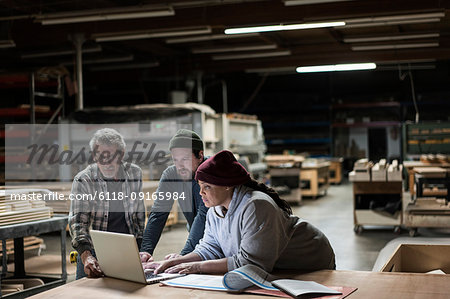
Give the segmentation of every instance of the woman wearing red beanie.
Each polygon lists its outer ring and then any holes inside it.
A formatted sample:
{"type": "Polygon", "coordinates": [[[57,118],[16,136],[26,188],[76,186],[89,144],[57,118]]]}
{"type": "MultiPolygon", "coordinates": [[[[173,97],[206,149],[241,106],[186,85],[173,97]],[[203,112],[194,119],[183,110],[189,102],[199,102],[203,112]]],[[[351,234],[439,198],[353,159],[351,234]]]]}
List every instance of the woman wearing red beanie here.
{"type": "Polygon", "coordinates": [[[210,208],[207,214],[207,221],[203,238],[192,253],[171,260],[149,263],[143,267],[150,268],[156,268],[155,273],[208,273],[215,274],[224,273],[248,264],[254,264],[270,272],[274,269],[292,269],[309,271],[335,268],[335,258],[333,250],[326,236],[316,228],[302,219],[292,215],[292,211],[287,202],[279,198],[278,194],[272,189],[251,179],[249,174],[230,151],[224,150],[202,163],[197,170],[195,179],[199,181],[201,195],[206,207],[210,208]]]}

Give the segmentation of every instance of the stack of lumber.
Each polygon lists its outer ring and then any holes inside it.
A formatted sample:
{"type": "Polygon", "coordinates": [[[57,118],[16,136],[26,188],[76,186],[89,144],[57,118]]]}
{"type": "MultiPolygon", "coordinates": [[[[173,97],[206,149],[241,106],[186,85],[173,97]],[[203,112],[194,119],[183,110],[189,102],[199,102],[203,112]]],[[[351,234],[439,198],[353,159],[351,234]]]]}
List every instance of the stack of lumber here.
{"type": "Polygon", "coordinates": [[[373,167],[373,163],[372,161],[368,161],[368,159],[359,159],[354,163],[354,167],[353,171],[349,173],[349,180],[352,181],[371,181],[371,168],[373,167]]]}
{"type": "Polygon", "coordinates": [[[20,189],[18,190],[0,190],[0,226],[8,225],[39,220],[48,219],[53,216],[53,212],[52,208],[46,206],[44,201],[40,200],[33,200],[31,196],[29,198],[30,193],[35,191],[27,191],[27,189],[20,189]],[[10,195],[13,193],[21,196],[20,199],[15,199],[10,195]]]}
{"type": "Polygon", "coordinates": [[[398,161],[397,160],[393,160],[391,164],[388,166],[387,173],[387,180],[390,181],[402,181],[403,165],[398,163],[398,161]]]}
{"type": "MultiPolygon", "coordinates": [[[[33,236],[29,236],[24,238],[24,251],[35,250],[33,249],[38,249],[44,245],[41,245],[45,242],[42,240],[44,239],[33,236]]],[[[6,251],[7,255],[15,254],[14,253],[14,243],[13,239],[10,239],[6,240],[6,251]]],[[[0,241],[0,257],[2,256],[3,250],[2,244],[0,241]]]]}
{"type": "Polygon", "coordinates": [[[429,154],[425,155],[425,154],[420,156],[420,161],[424,163],[450,163],[450,155],[436,154],[437,155],[429,154]]]}
{"type": "Polygon", "coordinates": [[[372,172],[372,181],[386,181],[387,179],[386,173],[389,166],[390,165],[386,163],[386,159],[380,159],[380,161],[373,166],[371,170],[372,172]]]}
{"type": "Polygon", "coordinates": [[[361,159],[355,162],[353,171],[349,173],[349,180],[353,182],[370,181],[384,182],[389,181],[402,181],[402,177],[403,165],[399,164],[397,160],[393,160],[391,164],[387,163],[386,159],[380,159],[379,162],[374,165],[372,161],[368,161],[368,159],[361,159]]]}
{"type": "Polygon", "coordinates": [[[71,192],[72,182],[42,182],[38,183],[34,183],[17,185],[10,185],[14,188],[27,189],[32,189],[34,190],[43,189],[42,192],[51,192],[58,196],[58,197],[58,200],[51,200],[49,199],[45,200],[46,206],[52,208],[54,213],[59,214],[68,214],[70,210],[70,206],[71,202],[69,198],[71,192]],[[61,199],[59,196],[64,196],[61,199]]]}

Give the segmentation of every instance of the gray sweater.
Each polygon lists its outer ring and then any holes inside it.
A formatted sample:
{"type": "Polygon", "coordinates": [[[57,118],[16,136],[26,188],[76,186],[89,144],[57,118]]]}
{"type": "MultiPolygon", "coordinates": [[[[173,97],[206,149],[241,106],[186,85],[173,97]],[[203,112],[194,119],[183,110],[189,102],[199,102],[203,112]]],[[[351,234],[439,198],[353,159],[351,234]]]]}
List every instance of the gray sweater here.
{"type": "Polygon", "coordinates": [[[334,252],[325,235],[312,225],[296,216],[289,216],[279,208],[271,197],[266,194],[244,186],[236,186],[228,211],[223,218],[218,217],[214,211],[223,216],[219,206],[208,209],[206,226],[203,238],[193,251],[204,260],[218,259],[227,257],[228,272],[247,264],[254,264],[270,272],[275,268],[280,269],[315,270],[335,268],[334,252]]]}

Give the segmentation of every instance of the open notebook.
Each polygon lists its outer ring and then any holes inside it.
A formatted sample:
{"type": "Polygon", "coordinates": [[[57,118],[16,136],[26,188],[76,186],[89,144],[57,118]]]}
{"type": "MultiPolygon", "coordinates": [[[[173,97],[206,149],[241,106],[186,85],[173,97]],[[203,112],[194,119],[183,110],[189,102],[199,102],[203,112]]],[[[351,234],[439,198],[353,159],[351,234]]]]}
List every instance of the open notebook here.
{"type": "Polygon", "coordinates": [[[247,265],[231,271],[222,276],[193,274],[163,282],[162,283],[169,286],[221,291],[254,293],[289,298],[303,296],[326,296],[327,299],[333,299],[344,298],[357,289],[350,287],[327,287],[312,281],[303,281],[291,279],[278,279],[256,266],[252,265],[247,265]]]}

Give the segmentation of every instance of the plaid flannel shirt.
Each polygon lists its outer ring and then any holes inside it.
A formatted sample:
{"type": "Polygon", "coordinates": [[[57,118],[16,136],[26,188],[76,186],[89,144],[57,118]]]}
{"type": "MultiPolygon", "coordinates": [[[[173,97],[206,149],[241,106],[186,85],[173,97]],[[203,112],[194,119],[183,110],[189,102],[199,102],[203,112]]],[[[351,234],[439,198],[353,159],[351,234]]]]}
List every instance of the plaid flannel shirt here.
{"type": "MultiPolygon", "coordinates": [[[[107,231],[108,227],[109,200],[100,200],[100,194],[106,195],[107,191],[107,184],[101,175],[97,165],[93,163],[76,175],[73,182],[71,191],[72,197],[69,218],[69,228],[72,239],[72,245],[80,254],[87,250],[93,250],[92,240],[89,234],[90,227],[95,230],[107,231]],[[85,196],[85,200],[80,200],[75,197],[85,196]],[[88,196],[97,197],[93,200],[88,199],[88,196]]],[[[125,219],[130,233],[135,236],[139,244],[142,239],[145,225],[145,206],[143,201],[139,199],[139,193],[142,192],[142,170],[136,165],[128,163],[123,163],[119,171],[121,171],[121,176],[124,180],[122,183],[123,201],[125,214],[125,219]],[[135,191],[136,196],[130,196],[135,191]]]]}

